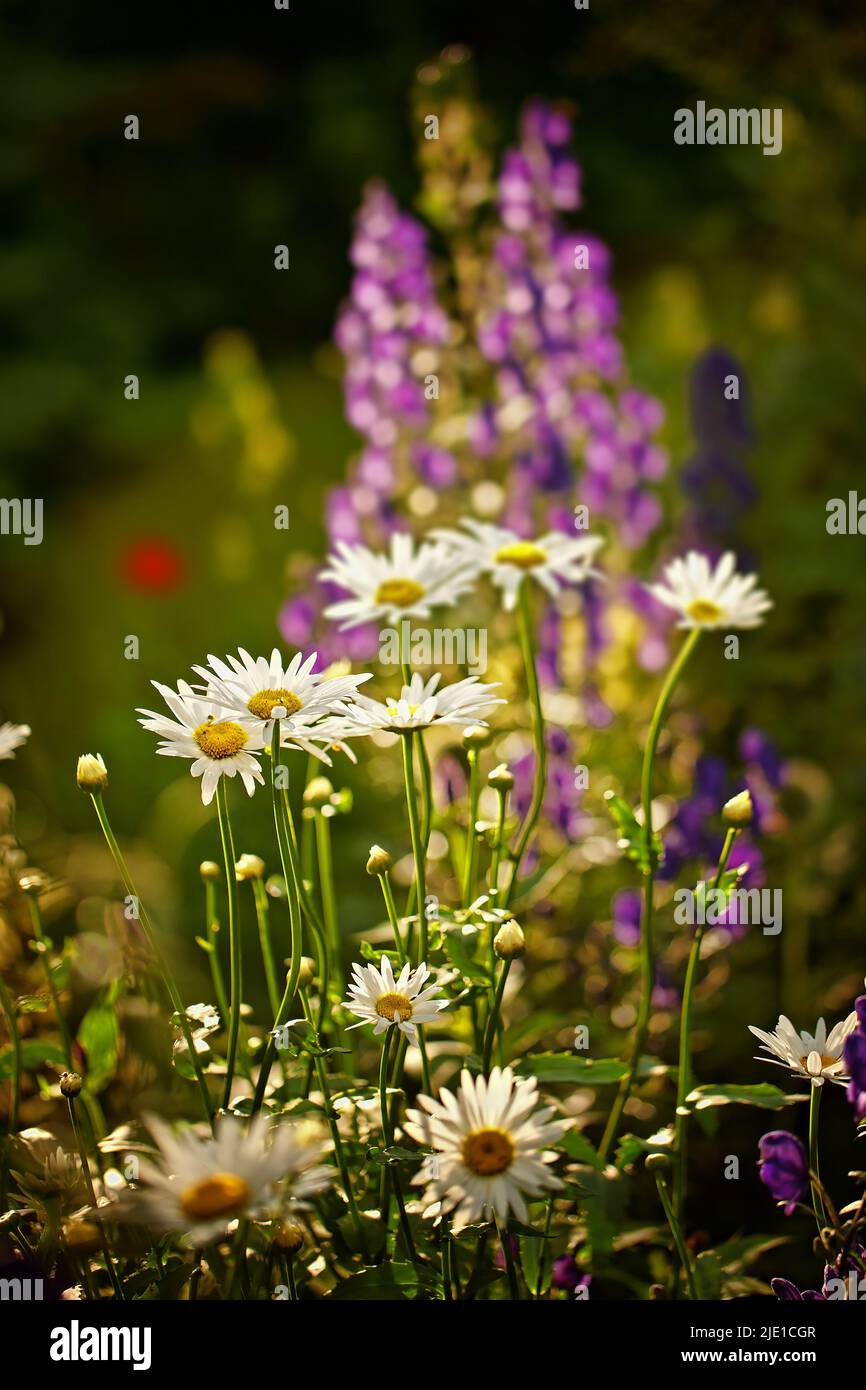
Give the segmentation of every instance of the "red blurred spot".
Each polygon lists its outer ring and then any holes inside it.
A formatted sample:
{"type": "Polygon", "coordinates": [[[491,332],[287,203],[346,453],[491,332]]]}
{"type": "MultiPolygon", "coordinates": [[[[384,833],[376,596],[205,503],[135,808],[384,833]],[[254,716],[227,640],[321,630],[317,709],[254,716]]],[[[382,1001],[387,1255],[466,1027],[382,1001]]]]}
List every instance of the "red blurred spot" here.
{"type": "Polygon", "coordinates": [[[120,554],[120,570],[122,578],[130,587],[146,593],[169,593],[180,587],[186,576],[186,559],[184,554],[170,542],[160,538],[142,538],[129,544],[120,554]]]}

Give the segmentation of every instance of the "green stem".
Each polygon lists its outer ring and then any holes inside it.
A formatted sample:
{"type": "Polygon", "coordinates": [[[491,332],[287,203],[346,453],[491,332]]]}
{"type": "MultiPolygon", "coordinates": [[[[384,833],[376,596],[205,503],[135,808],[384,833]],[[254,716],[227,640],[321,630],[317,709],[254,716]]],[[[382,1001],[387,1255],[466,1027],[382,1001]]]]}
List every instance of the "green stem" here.
{"type": "Polygon", "coordinates": [[[10,1037],[13,1066],[10,1082],[10,1095],[11,1099],[7,1133],[11,1134],[17,1131],[19,1123],[22,1067],[21,1041],[17,1023],[17,1011],[12,997],[0,973],[0,1007],[5,1017],[10,1037]]]}
{"type": "MultiPolygon", "coordinates": [[[[498,789],[498,812],[494,846],[493,844],[488,884],[491,895],[497,893],[500,867],[504,843],[504,829],[507,811],[508,792],[498,789]]],[[[498,896],[493,905],[498,906],[498,896]]]]}
{"type": "Polygon", "coordinates": [[[330,970],[341,997],[343,992],[339,925],[338,925],[332,850],[329,819],[318,809],[315,814],[315,829],[321,894],[326,941],[330,956],[330,970]]]}
{"type": "Polygon", "coordinates": [[[441,1221],[441,1268],[444,1296],[445,1301],[453,1301],[454,1297],[452,1282],[452,1240],[450,1230],[450,1223],[447,1217],[443,1217],[441,1221]]]}
{"type": "MultiPolygon", "coordinates": [[[[675,1146],[677,1165],[674,1181],[674,1209],[679,1223],[683,1218],[683,1207],[687,1190],[687,1152],[689,1115],[684,1108],[686,1098],[691,1088],[691,1031],[693,996],[705,927],[703,923],[697,923],[686,972],[681,1009],[675,1128],[675,1146]]],[[[713,892],[717,889],[727,865],[737,833],[737,827],[728,827],[711,888],[713,892]]]]}
{"type": "MultiPolygon", "coordinates": [[[[410,733],[402,736],[403,759],[406,799],[414,861],[419,927],[418,963],[426,962],[428,942],[428,925],[426,911],[426,855],[420,828],[414,767],[414,735],[410,733]]],[[[421,1028],[416,1031],[421,1059],[422,1082],[426,1094],[432,1095],[428,1058],[421,1028]]]]}
{"type": "Polygon", "coordinates": [[[468,751],[468,760],[470,773],[469,784],[469,816],[467,828],[467,839],[464,863],[463,888],[463,906],[468,907],[473,900],[478,848],[475,828],[478,815],[478,807],[480,791],[479,760],[478,750],[473,748],[468,751]]]}
{"type": "Polygon", "coordinates": [[[112,1257],[103,1221],[104,1208],[99,1208],[90,1170],[87,1151],[82,1132],[77,1120],[74,1099],[68,1096],[67,1100],[70,1123],[78,1150],[83,1174],[99,1232],[103,1256],[115,1294],[119,1301],[125,1301],[125,1296],[112,1257]]]}
{"type": "Polygon", "coordinates": [[[691,1300],[698,1301],[698,1296],[690,1257],[665,1184],[661,1177],[657,1175],[656,1180],[658,1192],[685,1275],[691,1300]]]}
{"type": "Polygon", "coordinates": [[[223,1095],[223,1108],[229,1108],[230,1103],[239,1042],[242,998],[242,962],[238,903],[238,886],[235,871],[235,850],[228,806],[227,779],[220,776],[216,797],[219,827],[227,889],[230,969],[230,1003],[225,1085],[223,1095]]]}
{"type": "Polygon", "coordinates": [[[552,1222],[553,1210],[553,1197],[549,1196],[546,1203],[546,1214],[544,1232],[544,1239],[541,1243],[541,1248],[539,1253],[535,1295],[537,1299],[541,1297],[544,1279],[546,1264],[547,1243],[549,1236],[552,1222]]]}
{"type": "Polygon", "coordinates": [[[663,720],[674,689],[701,635],[701,628],[694,628],[681,646],[671,666],[661,691],[652,717],[644,752],[641,782],[641,800],[648,867],[644,875],[644,890],[641,929],[641,995],[627,1074],[622,1083],[609,1116],[599,1150],[600,1158],[605,1159],[616,1135],[620,1120],[633,1088],[645,1042],[650,1018],[655,968],[653,926],[655,863],[652,851],[652,792],[655,757],[663,720]]]}
{"type": "MultiPolygon", "coordinates": [[[[315,1055],[313,1060],[333,1145],[337,1166],[362,1255],[366,1256],[366,1243],[360,1215],[354,1195],[348,1167],[335,1113],[333,1109],[327,1076],[321,1056],[315,1055]]],[[[300,995],[304,1014],[311,1027],[314,1027],[310,1001],[306,990],[301,990],[300,995]]]]}
{"type": "Polygon", "coordinates": [[[482,1068],[485,1076],[490,1074],[492,1050],[498,1024],[504,992],[512,960],[503,960],[487,1024],[485,1037],[482,1068]]]}
{"type": "Polygon", "coordinates": [[[191,1030],[185,1007],[165,956],[158,942],[145,906],[137,891],[110,824],[101,793],[91,792],[91,799],[102,831],[120,877],[129,896],[134,898],[138,906],[138,919],[150,949],[156,961],[173,1009],[177,1015],[195,1074],[205,1114],[210,1124],[214,1124],[214,1110],[200,1058],[195,1048],[191,1030]]]}
{"type": "Polygon", "coordinates": [[[393,892],[387,872],[377,875],[381,888],[389,920],[393,931],[398,958],[401,965],[406,962],[406,953],[400,929],[393,892]]]}
{"type": "Polygon", "coordinates": [[[261,951],[266,980],[268,999],[272,1016],[275,1016],[279,1006],[280,998],[276,968],[270,935],[268,898],[262,878],[254,878],[250,880],[254,899],[261,951]]]}
{"type": "Polygon", "coordinates": [[[546,766],[547,754],[544,731],[544,723],[537,670],[528,583],[525,579],[520,586],[518,600],[518,625],[531,712],[535,759],[532,800],[514,849],[511,875],[503,897],[502,906],[507,907],[514,890],[522,860],[542,809],[546,785],[546,766]]]}
{"type": "MultiPolygon", "coordinates": [[[[819,1116],[820,1104],[823,1087],[811,1085],[809,1120],[809,1164],[811,1172],[820,1180],[819,1155],[819,1116]]],[[[813,1209],[819,1234],[828,1222],[820,1188],[813,1180],[811,1184],[813,1209]]]]}
{"type": "Polygon", "coordinates": [[[228,1002],[218,948],[219,926],[216,910],[216,889],[213,880],[205,879],[205,890],[206,940],[209,944],[208,956],[215,997],[223,1023],[228,1019],[228,1002]]]}
{"type": "Polygon", "coordinates": [[[511,1244],[511,1239],[506,1225],[504,1231],[499,1219],[496,1215],[495,1220],[498,1237],[503,1253],[512,1301],[520,1301],[521,1296],[518,1276],[511,1244]]]}

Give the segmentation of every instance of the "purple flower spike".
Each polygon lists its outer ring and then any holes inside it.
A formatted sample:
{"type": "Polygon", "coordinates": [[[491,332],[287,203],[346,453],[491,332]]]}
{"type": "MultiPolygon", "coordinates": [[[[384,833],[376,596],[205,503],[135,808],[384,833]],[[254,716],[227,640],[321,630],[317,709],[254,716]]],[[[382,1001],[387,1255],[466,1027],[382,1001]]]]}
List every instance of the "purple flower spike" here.
{"type": "Polygon", "coordinates": [[[760,1177],[776,1201],[785,1204],[785,1214],[790,1215],[804,1195],[809,1183],[808,1163],[805,1150],[799,1139],[785,1131],[770,1131],[759,1140],[760,1163],[759,1168],[760,1177]]]}

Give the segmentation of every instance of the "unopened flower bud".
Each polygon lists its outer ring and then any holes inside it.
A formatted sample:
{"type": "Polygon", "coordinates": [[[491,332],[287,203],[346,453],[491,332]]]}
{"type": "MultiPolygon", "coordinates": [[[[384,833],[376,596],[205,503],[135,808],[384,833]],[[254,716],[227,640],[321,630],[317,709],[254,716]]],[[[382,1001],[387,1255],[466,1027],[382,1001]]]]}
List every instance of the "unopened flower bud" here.
{"type": "Polygon", "coordinates": [[[512,790],[514,785],[514,776],[506,764],[501,763],[491,771],[488,777],[488,782],[491,787],[500,792],[507,792],[512,790]]]}
{"type": "Polygon", "coordinates": [[[273,1236],[273,1244],[278,1248],[292,1254],[296,1254],[302,1249],[304,1242],[304,1234],[303,1229],[296,1221],[287,1220],[280,1223],[275,1229],[273,1236]]]}
{"type": "Polygon", "coordinates": [[[671,1160],[668,1154],[660,1152],[654,1152],[647,1155],[645,1162],[645,1169],[659,1178],[671,1169],[671,1160]]]}
{"type": "Polygon", "coordinates": [[[66,1071],[61,1074],[59,1081],[59,1086],[62,1095],[68,1099],[74,1099],[80,1094],[83,1083],[81,1075],[76,1072],[66,1071]]]}
{"type": "MultiPolygon", "coordinates": [[[[301,958],[300,969],[298,980],[299,987],[309,987],[313,981],[315,969],[315,962],[310,958],[305,956],[301,958]]],[[[289,962],[289,967],[291,966],[291,962],[289,962]]]]}
{"type": "Polygon", "coordinates": [[[491,730],[486,726],[478,724],[469,726],[464,729],[462,739],[464,748],[468,750],[476,750],[486,747],[490,742],[492,735],[491,730]]]}
{"type": "Polygon", "coordinates": [[[48,878],[42,871],[29,868],[18,877],[18,885],[22,892],[36,896],[48,885],[48,878]]]}
{"type": "Polygon", "coordinates": [[[512,919],[503,924],[494,937],[493,945],[496,955],[501,959],[509,961],[524,956],[526,948],[524,934],[518,923],[512,919]]]}
{"type": "Polygon", "coordinates": [[[304,805],[319,808],[328,804],[334,792],[333,784],[325,777],[315,777],[307,784],[303,796],[304,805]]]}
{"type": "Polygon", "coordinates": [[[219,880],[221,876],[221,870],[219,865],[214,861],[202,861],[199,867],[200,877],[205,881],[209,880],[214,881],[219,880]]]}
{"type": "Polygon", "coordinates": [[[392,866],[392,856],[381,846],[375,844],[371,847],[366,867],[366,872],[372,876],[386,874],[392,866]]]}
{"type": "Polygon", "coordinates": [[[749,791],[746,789],[728,800],[723,807],[722,814],[723,820],[730,826],[739,827],[751,824],[753,817],[753,807],[749,791]]]}
{"type": "Polygon", "coordinates": [[[108,786],[108,776],[106,766],[101,755],[84,754],[79,757],[77,765],[77,781],[79,788],[88,793],[102,792],[108,786]]]}
{"type": "Polygon", "coordinates": [[[244,853],[240,857],[235,865],[235,872],[236,878],[239,882],[263,878],[265,871],[265,863],[259,856],[244,853]]]}

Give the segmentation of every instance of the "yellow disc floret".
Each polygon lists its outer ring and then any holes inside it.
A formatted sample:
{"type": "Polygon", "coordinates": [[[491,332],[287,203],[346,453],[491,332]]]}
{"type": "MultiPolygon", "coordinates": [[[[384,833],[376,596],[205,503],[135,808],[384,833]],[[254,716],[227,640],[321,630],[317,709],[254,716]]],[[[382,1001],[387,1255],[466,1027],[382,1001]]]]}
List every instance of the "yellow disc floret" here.
{"type": "Polygon", "coordinates": [[[390,1022],[405,1022],[412,1018],[412,1002],[404,995],[397,993],[389,993],[380,997],[376,1002],[375,1009],[378,1016],[384,1018],[390,1022]]]}
{"type": "Polygon", "coordinates": [[[284,707],[289,717],[299,711],[302,707],[303,702],[292,692],[283,688],[262,690],[253,695],[247,703],[247,707],[256,718],[264,719],[270,719],[273,709],[279,707],[284,707]]]}
{"type": "Polygon", "coordinates": [[[539,546],[532,542],[526,541],[519,541],[501,547],[496,553],[494,558],[496,563],[513,565],[524,570],[529,570],[545,563],[548,558],[547,553],[539,546]]]}
{"type": "Polygon", "coordinates": [[[723,609],[711,600],[701,599],[695,599],[686,607],[686,614],[699,624],[708,624],[716,622],[723,616],[723,609]]]}
{"type": "Polygon", "coordinates": [[[425,588],[414,579],[393,577],[383,581],[377,589],[373,600],[378,604],[387,604],[402,608],[407,608],[415,604],[424,596],[425,588]]]}
{"type": "Polygon", "coordinates": [[[250,1187],[245,1179],[232,1173],[216,1172],[185,1188],[180,1195],[180,1205],[185,1216],[194,1221],[204,1221],[222,1218],[230,1218],[244,1209],[250,1198],[250,1187]]]}
{"type": "Polygon", "coordinates": [[[194,730],[193,736],[202,753],[207,757],[216,760],[232,757],[241,751],[248,741],[248,735],[240,725],[232,721],[214,721],[209,719],[194,730]]]}
{"type": "Polygon", "coordinates": [[[485,1177],[495,1176],[507,1170],[511,1165],[515,1156],[515,1150],[511,1137],[506,1131],[496,1128],[483,1128],[470,1133],[464,1138],[461,1149],[461,1157],[467,1168],[478,1176],[485,1177]]]}

